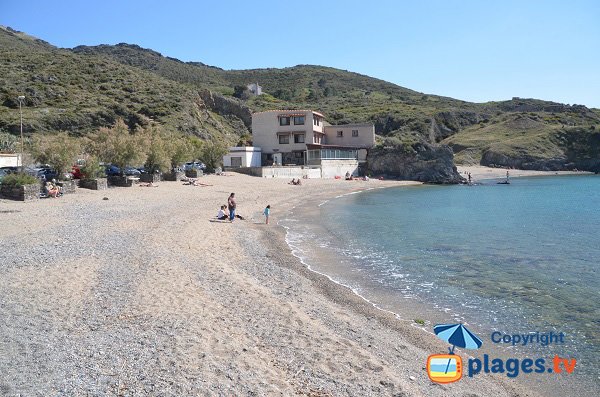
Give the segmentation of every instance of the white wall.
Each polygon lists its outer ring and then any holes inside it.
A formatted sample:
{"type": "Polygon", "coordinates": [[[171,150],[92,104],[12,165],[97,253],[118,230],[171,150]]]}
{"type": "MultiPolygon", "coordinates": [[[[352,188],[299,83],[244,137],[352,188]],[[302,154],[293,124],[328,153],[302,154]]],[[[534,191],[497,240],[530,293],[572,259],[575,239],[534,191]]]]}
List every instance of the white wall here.
{"type": "Polygon", "coordinates": [[[358,160],[321,160],[322,178],[334,178],[335,176],[339,176],[343,178],[348,170],[352,176],[358,176],[358,160]]]}
{"type": "Polygon", "coordinates": [[[241,167],[260,167],[261,163],[261,151],[256,148],[250,147],[231,147],[229,153],[223,156],[223,167],[232,167],[232,163],[231,159],[235,157],[241,157],[241,167]]]}
{"type": "Polygon", "coordinates": [[[305,176],[310,179],[317,179],[321,178],[321,168],[293,167],[262,167],[262,176],[268,178],[284,178],[286,179],[299,178],[303,179],[305,176]]]}
{"type": "Polygon", "coordinates": [[[261,148],[262,152],[270,154],[279,152],[284,153],[306,150],[306,143],[313,144],[313,131],[322,132],[323,128],[323,124],[322,117],[318,126],[314,124],[314,115],[312,111],[308,110],[275,110],[256,113],[252,114],[252,127],[253,145],[261,148]],[[278,116],[288,114],[303,114],[305,118],[305,125],[294,125],[292,118],[290,125],[284,126],[280,125],[278,116]],[[289,133],[289,144],[280,144],[278,133],[289,133]],[[304,143],[294,143],[294,132],[300,133],[304,133],[304,143]]]}
{"type": "Polygon", "coordinates": [[[326,135],[327,145],[334,145],[371,148],[375,143],[375,139],[374,124],[348,124],[346,125],[336,125],[326,126],[324,131],[326,135]],[[352,135],[352,131],[358,131],[358,136],[356,137],[352,135]],[[342,131],[342,137],[338,137],[338,131],[342,131]]]}
{"type": "Polygon", "coordinates": [[[21,157],[20,154],[0,154],[0,167],[16,167],[21,166],[21,160],[20,162],[21,157]]]}

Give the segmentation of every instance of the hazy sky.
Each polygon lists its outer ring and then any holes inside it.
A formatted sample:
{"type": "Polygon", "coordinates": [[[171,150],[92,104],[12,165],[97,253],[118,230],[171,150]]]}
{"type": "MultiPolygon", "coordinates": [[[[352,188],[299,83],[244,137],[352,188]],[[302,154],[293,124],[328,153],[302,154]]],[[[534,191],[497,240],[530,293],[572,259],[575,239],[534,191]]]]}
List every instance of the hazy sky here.
{"type": "Polygon", "coordinates": [[[0,23],[36,36],[60,47],[103,44],[133,43],[185,61],[198,61],[228,69],[283,67],[305,64],[324,65],[352,71],[389,81],[414,90],[476,102],[509,99],[514,96],[537,98],[600,108],[600,0],[442,1],[312,1],[153,1],[129,1],[125,0],[77,1],[0,0],[0,23]]]}

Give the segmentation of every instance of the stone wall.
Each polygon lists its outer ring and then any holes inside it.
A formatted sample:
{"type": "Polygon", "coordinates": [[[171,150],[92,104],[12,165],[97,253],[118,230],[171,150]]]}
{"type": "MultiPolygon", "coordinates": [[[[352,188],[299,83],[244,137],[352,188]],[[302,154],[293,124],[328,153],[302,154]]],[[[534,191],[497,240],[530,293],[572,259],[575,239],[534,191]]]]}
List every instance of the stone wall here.
{"type": "Polygon", "coordinates": [[[76,189],[77,185],[75,181],[71,180],[66,180],[68,181],[61,181],[57,182],[57,185],[61,187],[63,189],[61,190],[63,194],[71,194],[76,192],[76,189]]]}
{"type": "Polygon", "coordinates": [[[82,188],[94,190],[106,190],[108,186],[107,182],[107,178],[97,178],[99,179],[84,180],[80,180],[80,187],[82,188]]]}
{"type": "Polygon", "coordinates": [[[124,187],[130,187],[133,185],[133,181],[127,177],[125,176],[108,176],[107,180],[109,186],[124,187]]]}
{"type": "Polygon", "coordinates": [[[40,197],[41,185],[36,183],[37,184],[25,185],[21,186],[5,185],[0,185],[0,198],[12,200],[23,201],[29,201],[38,200],[40,197]]]}
{"type": "Polygon", "coordinates": [[[189,178],[197,178],[204,175],[202,170],[195,169],[185,170],[185,176],[189,178]]]}
{"type": "Polygon", "coordinates": [[[161,174],[159,173],[142,173],[140,176],[140,181],[142,182],[149,183],[153,183],[160,182],[161,180],[161,174]]]}
{"type": "Polygon", "coordinates": [[[163,176],[162,175],[164,181],[179,181],[185,177],[185,175],[183,171],[178,171],[176,172],[164,173],[163,176]]]}

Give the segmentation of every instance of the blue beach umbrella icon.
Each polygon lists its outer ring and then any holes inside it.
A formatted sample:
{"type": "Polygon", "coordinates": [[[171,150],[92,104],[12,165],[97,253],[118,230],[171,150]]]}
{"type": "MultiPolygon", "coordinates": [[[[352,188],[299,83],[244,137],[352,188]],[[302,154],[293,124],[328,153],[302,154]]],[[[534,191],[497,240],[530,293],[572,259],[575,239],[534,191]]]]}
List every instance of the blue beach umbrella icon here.
{"type": "MultiPolygon", "coordinates": [[[[475,335],[462,324],[440,324],[435,326],[434,327],[434,332],[439,338],[450,343],[453,347],[449,351],[450,354],[454,354],[454,350],[456,346],[468,349],[477,349],[482,346],[482,340],[475,335]]],[[[451,360],[449,359],[446,371],[447,372],[451,360]]]]}

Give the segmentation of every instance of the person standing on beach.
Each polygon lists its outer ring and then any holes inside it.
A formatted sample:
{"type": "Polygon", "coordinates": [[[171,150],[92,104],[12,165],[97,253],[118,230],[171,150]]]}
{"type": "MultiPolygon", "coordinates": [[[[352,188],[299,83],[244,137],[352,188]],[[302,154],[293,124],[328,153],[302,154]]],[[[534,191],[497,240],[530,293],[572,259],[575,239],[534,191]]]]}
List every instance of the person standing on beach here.
{"type": "Polygon", "coordinates": [[[270,209],[270,205],[267,205],[264,211],[264,214],[266,218],[266,224],[269,224],[270,209]]]}
{"type": "Polygon", "coordinates": [[[228,199],[228,202],[229,218],[232,223],[235,218],[236,203],[235,198],[235,193],[231,193],[228,199]]]}

